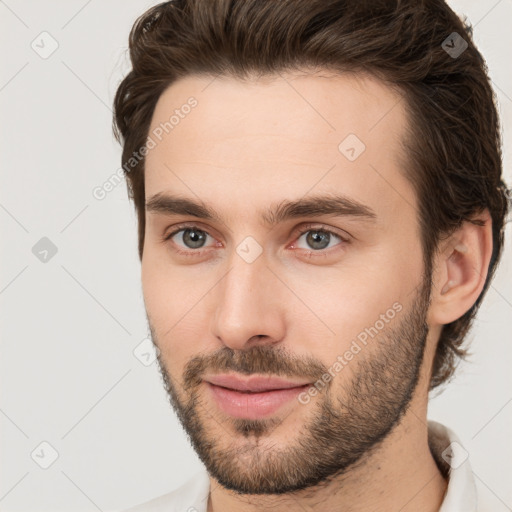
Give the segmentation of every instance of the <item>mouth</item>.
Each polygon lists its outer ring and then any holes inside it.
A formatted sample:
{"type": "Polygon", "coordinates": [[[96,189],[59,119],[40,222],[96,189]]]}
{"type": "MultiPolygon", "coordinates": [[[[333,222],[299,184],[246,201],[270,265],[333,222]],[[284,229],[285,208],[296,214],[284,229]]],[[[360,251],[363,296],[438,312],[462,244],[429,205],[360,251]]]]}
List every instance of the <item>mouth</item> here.
{"type": "MultiPolygon", "coordinates": [[[[284,405],[289,404],[302,392],[306,390],[311,384],[310,382],[290,381],[276,378],[262,377],[242,378],[231,375],[218,375],[206,378],[205,383],[216,406],[224,413],[232,417],[256,420],[265,418],[277,413],[284,405]]],[[[299,404],[299,400],[295,400],[295,404],[299,404]]]]}
{"type": "Polygon", "coordinates": [[[224,374],[220,375],[214,375],[208,376],[204,379],[211,384],[225,388],[243,393],[257,393],[295,388],[311,384],[311,381],[297,380],[288,380],[277,377],[267,376],[252,376],[248,378],[232,374],[224,374]]]}

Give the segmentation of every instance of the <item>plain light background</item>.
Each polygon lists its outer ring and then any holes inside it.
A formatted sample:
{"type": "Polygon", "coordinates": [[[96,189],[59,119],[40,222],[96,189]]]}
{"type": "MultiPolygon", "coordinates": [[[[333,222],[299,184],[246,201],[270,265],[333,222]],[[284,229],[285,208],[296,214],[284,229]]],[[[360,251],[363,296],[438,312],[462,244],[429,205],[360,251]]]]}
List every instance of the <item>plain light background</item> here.
{"type": "MultiPolygon", "coordinates": [[[[118,511],[176,488],[202,467],[170,406],[155,363],[143,365],[145,345],[137,348],[148,335],[142,299],[134,213],[123,182],[100,201],[92,193],[119,169],[121,149],[111,136],[112,102],[119,80],[128,72],[127,37],[134,20],[155,2],[136,0],[9,1],[0,1],[1,65],[0,69],[1,161],[0,215],[2,254],[0,267],[1,355],[0,409],[1,447],[0,511],[118,511]],[[42,262],[34,246],[47,236],[57,251],[42,262]],[[59,455],[46,470],[41,467],[59,455]],[[49,57],[53,45],[59,45],[49,57]]],[[[473,358],[460,367],[457,378],[431,403],[429,417],[454,429],[467,450],[479,487],[496,512],[511,510],[512,442],[512,388],[510,319],[512,315],[512,231],[508,225],[505,256],[470,336],[473,358]]],[[[512,76],[510,64],[512,0],[451,0],[450,5],[473,23],[476,43],[486,58],[497,95],[504,131],[504,159],[506,180],[511,184],[512,76]]]]}

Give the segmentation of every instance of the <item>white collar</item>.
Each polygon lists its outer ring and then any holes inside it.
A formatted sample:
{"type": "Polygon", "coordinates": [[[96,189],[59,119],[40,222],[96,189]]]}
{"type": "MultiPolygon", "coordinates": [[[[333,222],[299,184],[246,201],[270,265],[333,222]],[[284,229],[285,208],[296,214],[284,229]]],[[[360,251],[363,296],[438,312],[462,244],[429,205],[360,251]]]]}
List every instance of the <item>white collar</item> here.
{"type": "Polygon", "coordinates": [[[469,461],[468,453],[455,433],[444,425],[434,421],[428,421],[428,428],[430,449],[442,473],[448,477],[448,486],[439,512],[477,512],[477,496],[474,476],[469,461]]]}

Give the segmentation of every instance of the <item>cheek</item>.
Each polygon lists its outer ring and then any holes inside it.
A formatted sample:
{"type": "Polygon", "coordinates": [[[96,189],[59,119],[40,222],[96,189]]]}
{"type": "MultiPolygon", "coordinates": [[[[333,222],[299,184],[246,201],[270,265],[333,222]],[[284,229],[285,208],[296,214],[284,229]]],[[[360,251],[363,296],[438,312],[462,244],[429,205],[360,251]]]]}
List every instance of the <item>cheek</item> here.
{"type": "Polygon", "coordinates": [[[141,277],[144,300],[147,315],[156,339],[154,340],[161,352],[161,356],[169,372],[176,378],[180,378],[185,364],[201,350],[201,340],[208,340],[205,330],[207,325],[201,305],[206,293],[213,285],[212,276],[205,275],[201,277],[200,273],[189,267],[185,269],[167,263],[163,254],[149,249],[144,254],[141,269],[141,277]]]}
{"type": "Polygon", "coordinates": [[[311,271],[311,275],[298,275],[288,278],[295,292],[309,308],[312,314],[302,308],[296,311],[293,322],[301,333],[307,332],[310,345],[317,338],[318,356],[324,360],[335,360],[336,356],[342,354],[361,333],[363,337],[367,329],[377,328],[379,332],[392,327],[398,323],[401,313],[415,296],[416,288],[420,282],[420,269],[411,264],[407,267],[400,262],[391,263],[384,256],[373,263],[368,260],[362,265],[347,265],[339,268],[321,272],[311,271]],[[326,344],[326,337],[332,341],[326,344]]]}
{"type": "Polygon", "coordinates": [[[170,262],[164,248],[154,247],[150,244],[145,248],[141,268],[141,277],[142,287],[146,309],[156,327],[160,330],[164,328],[169,329],[178,322],[200,297],[201,291],[204,295],[205,284],[200,275],[189,267],[181,267],[170,262]]]}

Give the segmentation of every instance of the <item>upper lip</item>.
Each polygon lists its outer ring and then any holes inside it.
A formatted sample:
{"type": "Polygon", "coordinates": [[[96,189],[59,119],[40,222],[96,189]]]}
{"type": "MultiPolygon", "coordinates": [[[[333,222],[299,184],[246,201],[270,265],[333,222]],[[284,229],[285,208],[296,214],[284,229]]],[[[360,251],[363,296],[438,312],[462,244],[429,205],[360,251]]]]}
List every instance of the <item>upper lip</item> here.
{"type": "Polygon", "coordinates": [[[246,378],[231,374],[216,374],[204,378],[204,380],[212,384],[239,391],[261,392],[265,391],[281,389],[286,389],[303,386],[310,383],[309,381],[291,381],[276,377],[266,376],[253,376],[246,378]]]}

